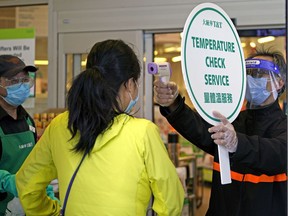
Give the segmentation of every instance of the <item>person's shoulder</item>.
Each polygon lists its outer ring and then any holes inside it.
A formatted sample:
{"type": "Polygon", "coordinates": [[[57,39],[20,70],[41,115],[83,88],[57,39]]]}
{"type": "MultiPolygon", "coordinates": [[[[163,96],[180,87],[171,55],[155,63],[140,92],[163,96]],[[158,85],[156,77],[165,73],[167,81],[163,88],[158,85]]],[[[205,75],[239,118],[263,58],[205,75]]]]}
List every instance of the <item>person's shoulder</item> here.
{"type": "Polygon", "coordinates": [[[50,124],[55,126],[56,125],[60,125],[64,123],[65,124],[67,124],[68,120],[68,111],[64,111],[64,112],[59,114],[54,118],[52,120],[50,124]]]}
{"type": "Polygon", "coordinates": [[[137,131],[143,133],[141,132],[147,133],[147,131],[151,132],[153,131],[157,131],[158,129],[156,124],[150,120],[144,118],[132,117],[129,121],[129,128],[134,131],[137,132],[137,131]]]}
{"type": "Polygon", "coordinates": [[[131,117],[131,123],[135,124],[144,125],[154,125],[154,123],[150,120],[143,118],[135,117],[131,117]]]}

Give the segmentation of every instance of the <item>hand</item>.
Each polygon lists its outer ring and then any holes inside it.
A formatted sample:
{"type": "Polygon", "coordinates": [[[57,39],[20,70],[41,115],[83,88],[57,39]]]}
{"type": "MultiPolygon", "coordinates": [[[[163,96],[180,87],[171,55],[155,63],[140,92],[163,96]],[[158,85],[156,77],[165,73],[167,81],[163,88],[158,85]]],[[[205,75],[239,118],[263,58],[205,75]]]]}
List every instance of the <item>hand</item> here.
{"type": "Polygon", "coordinates": [[[52,185],[48,185],[46,188],[46,192],[47,196],[48,196],[53,200],[57,200],[59,203],[60,205],[60,202],[56,196],[55,195],[54,191],[53,190],[53,186],[52,185]]]}
{"type": "Polygon", "coordinates": [[[177,97],[179,93],[178,90],[178,86],[173,82],[164,83],[159,80],[155,80],[154,83],[154,98],[155,102],[164,107],[166,107],[170,106],[174,102],[177,97]]]}
{"type": "Polygon", "coordinates": [[[0,192],[8,192],[14,195],[14,197],[18,197],[17,188],[16,190],[15,176],[14,174],[10,174],[8,171],[4,170],[0,170],[0,192]]]}
{"type": "Polygon", "coordinates": [[[213,133],[211,136],[211,137],[217,145],[222,145],[226,147],[228,151],[232,153],[236,151],[238,143],[238,140],[237,135],[232,124],[227,120],[227,118],[218,112],[214,110],[213,115],[214,117],[219,119],[221,122],[219,125],[215,126],[212,127],[208,129],[208,132],[213,133]]]}

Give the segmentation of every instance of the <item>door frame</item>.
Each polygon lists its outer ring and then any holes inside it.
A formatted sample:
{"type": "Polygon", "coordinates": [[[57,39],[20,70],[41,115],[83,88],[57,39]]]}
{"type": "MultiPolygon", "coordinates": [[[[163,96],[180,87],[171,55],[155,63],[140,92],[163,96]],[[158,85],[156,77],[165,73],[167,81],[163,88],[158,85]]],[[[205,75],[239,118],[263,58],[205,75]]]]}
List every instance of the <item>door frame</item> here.
{"type": "MultiPolygon", "coordinates": [[[[144,117],[144,109],[146,114],[146,106],[144,102],[153,100],[145,97],[145,91],[146,87],[145,84],[149,84],[144,80],[145,75],[144,74],[146,70],[144,64],[143,58],[144,54],[144,48],[143,31],[110,31],[106,32],[95,32],[73,33],[65,33],[59,34],[58,38],[57,67],[57,72],[49,82],[54,83],[54,87],[51,91],[55,91],[55,87],[57,87],[57,96],[53,98],[50,98],[50,103],[55,105],[58,108],[65,108],[66,102],[66,54],[77,54],[88,53],[92,47],[95,43],[103,40],[112,39],[121,39],[125,42],[130,43],[134,45],[134,50],[139,59],[141,65],[143,65],[141,74],[140,79],[141,84],[139,88],[140,93],[139,96],[139,101],[136,106],[136,108],[138,111],[134,116],[140,117],[144,117]]],[[[150,86],[151,89],[151,83],[150,86]]]]}

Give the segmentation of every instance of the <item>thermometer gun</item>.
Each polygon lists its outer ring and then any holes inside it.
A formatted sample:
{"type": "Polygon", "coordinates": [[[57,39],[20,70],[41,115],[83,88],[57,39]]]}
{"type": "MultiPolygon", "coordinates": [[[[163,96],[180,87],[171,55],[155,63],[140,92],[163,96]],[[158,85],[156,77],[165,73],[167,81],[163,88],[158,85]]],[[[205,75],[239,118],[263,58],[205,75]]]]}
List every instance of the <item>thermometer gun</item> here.
{"type": "Polygon", "coordinates": [[[148,63],[148,73],[153,75],[158,76],[161,82],[165,83],[169,82],[172,71],[171,68],[170,63],[168,62],[157,63],[151,62],[152,63],[148,63]]]}

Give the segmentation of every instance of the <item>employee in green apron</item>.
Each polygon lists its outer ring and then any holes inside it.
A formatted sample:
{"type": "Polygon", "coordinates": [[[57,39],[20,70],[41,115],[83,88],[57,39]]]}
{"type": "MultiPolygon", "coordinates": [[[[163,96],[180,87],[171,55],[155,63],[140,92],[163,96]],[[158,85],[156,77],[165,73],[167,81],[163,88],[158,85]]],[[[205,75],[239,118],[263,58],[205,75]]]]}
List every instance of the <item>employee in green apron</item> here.
{"type": "MultiPolygon", "coordinates": [[[[7,55],[0,55],[0,169],[8,171],[12,174],[16,173],[36,143],[36,132],[34,122],[33,120],[22,106],[23,102],[30,96],[30,88],[34,85],[34,80],[29,75],[32,71],[34,74],[37,70],[37,68],[33,66],[26,66],[22,60],[15,56],[7,55]]],[[[15,197],[10,193],[6,192],[4,193],[0,193],[0,215],[5,215],[6,210],[8,203],[15,197]]],[[[15,203],[11,204],[15,206],[15,203]]]]}

